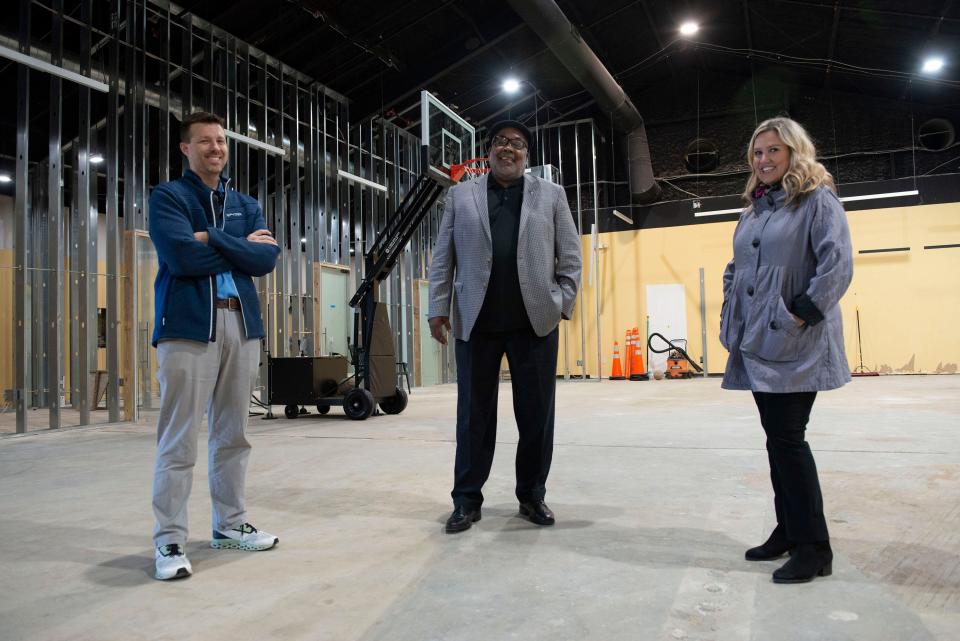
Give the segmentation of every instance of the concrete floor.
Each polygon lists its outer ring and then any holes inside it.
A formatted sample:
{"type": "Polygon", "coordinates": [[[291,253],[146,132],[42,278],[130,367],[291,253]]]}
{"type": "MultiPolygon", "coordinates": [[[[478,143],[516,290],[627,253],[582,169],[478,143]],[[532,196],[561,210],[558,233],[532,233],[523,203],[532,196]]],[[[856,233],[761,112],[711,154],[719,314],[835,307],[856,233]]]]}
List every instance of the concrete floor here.
{"type": "Polygon", "coordinates": [[[451,385],[415,390],[405,414],[351,423],[335,408],[328,417],[252,421],[248,501],[252,523],[280,536],[281,546],[268,552],[215,551],[207,547],[210,523],[204,461],[198,465],[191,509],[193,532],[187,550],[196,574],[187,580],[160,583],[152,579],[150,490],[154,435],[150,418],[139,425],[93,427],[0,438],[0,640],[92,640],[475,641],[525,640],[905,641],[960,640],[960,375],[863,378],[817,399],[809,435],[819,464],[836,557],[833,577],[794,587],[770,583],[777,562],[746,563],[743,550],[762,541],[772,527],[772,504],[762,435],[749,394],[720,391],[718,380],[561,383],[558,388],[557,443],[547,499],[559,518],[554,528],[538,528],[516,517],[511,475],[515,439],[508,384],[501,389],[501,439],[481,523],[455,537],[443,534],[452,474],[455,391],[451,385]]]}

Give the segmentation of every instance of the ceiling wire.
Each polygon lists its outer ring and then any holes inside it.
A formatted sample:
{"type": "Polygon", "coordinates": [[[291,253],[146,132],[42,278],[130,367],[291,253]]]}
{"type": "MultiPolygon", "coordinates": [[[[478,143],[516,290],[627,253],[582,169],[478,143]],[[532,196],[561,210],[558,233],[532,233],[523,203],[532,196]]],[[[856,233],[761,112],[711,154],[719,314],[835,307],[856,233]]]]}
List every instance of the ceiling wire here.
{"type": "Polygon", "coordinates": [[[960,87],[960,81],[925,76],[921,77],[912,72],[866,67],[823,58],[809,58],[754,49],[742,49],[727,47],[701,41],[696,41],[697,46],[712,51],[751,58],[759,58],[783,64],[791,64],[799,66],[821,67],[825,68],[829,66],[832,71],[843,71],[848,73],[885,78],[894,78],[910,80],[919,79],[932,83],[955,87],[960,87]]]}

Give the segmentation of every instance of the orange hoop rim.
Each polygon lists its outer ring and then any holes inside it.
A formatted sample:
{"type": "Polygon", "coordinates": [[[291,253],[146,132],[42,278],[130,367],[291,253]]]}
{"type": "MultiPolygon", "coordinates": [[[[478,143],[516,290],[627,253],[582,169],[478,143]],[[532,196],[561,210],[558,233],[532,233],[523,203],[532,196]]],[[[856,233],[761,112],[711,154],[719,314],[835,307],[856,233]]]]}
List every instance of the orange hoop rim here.
{"type": "Polygon", "coordinates": [[[487,157],[476,157],[463,162],[451,165],[449,172],[451,178],[454,182],[458,182],[462,178],[464,174],[479,175],[488,173],[490,170],[489,166],[475,167],[469,166],[477,163],[489,161],[487,157]]]}

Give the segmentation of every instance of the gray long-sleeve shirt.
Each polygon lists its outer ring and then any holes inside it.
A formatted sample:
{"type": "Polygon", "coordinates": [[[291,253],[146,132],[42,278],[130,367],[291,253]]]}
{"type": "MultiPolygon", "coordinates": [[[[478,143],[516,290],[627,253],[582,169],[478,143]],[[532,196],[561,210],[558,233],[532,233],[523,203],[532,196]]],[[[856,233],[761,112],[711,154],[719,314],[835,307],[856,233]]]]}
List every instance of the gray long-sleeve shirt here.
{"type": "Polygon", "coordinates": [[[781,190],[759,197],[741,216],[734,234],[734,257],[727,266],[723,277],[724,301],[721,313],[720,341],[730,353],[722,384],[723,388],[778,393],[820,391],[838,388],[851,379],[844,348],[841,312],[838,303],[852,280],[852,249],[846,215],[836,195],[827,187],[819,187],[796,205],[784,206],[785,194],[781,190]],[[793,307],[799,300],[814,305],[824,319],[799,326],[791,314],[808,316],[793,307]]]}

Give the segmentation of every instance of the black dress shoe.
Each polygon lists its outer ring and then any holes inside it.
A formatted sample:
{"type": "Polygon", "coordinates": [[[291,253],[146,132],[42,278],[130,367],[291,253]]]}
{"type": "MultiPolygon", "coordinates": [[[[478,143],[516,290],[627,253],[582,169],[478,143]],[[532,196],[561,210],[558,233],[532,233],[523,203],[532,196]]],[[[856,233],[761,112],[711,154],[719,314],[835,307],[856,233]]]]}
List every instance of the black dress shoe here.
{"type": "Polygon", "coordinates": [[[799,544],[794,548],[789,561],[773,573],[772,577],[774,583],[803,583],[812,581],[815,576],[830,576],[832,572],[832,551],[828,542],[823,543],[799,544]]]}
{"type": "Polygon", "coordinates": [[[460,506],[455,508],[446,522],[445,527],[446,533],[458,533],[470,529],[473,523],[481,520],[481,510],[478,508],[471,510],[460,506]]]}
{"type": "Polygon", "coordinates": [[[778,524],[765,543],[759,546],[748,549],[745,554],[746,561],[761,561],[777,559],[793,549],[794,545],[786,540],[786,535],[782,526],[778,524]]]}
{"type": "Polygon", "coordinates": [[[541,500],[526,502],[521,502],[519,508],[519,514],[528,519],[535,524],[543,526],[555,524],[555,518],[554,514],[541,498],[541,500]]]}

